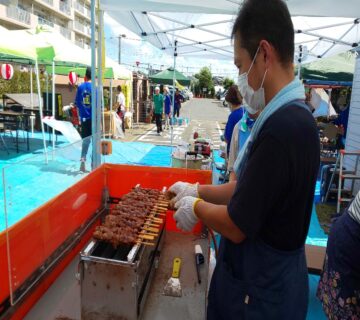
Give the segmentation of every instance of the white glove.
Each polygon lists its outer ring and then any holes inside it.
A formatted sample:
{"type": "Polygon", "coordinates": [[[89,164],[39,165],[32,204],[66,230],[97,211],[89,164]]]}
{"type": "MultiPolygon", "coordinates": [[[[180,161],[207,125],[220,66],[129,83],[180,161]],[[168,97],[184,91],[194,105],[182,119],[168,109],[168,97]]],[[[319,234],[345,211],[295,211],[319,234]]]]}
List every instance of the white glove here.
{"type": "Polygon", "coordinates": [[[174,215],[174,219],[176,220],[176,224],[177,228],[178,228],[185,231],[191,231],[195,225],[198,221],[198,219],[196,215],[194,210],[196,205],[199,201],[203,201],[202,199],[190,196],[185,196],[175,204],[175,208],[177,208],[177,210],[175,214],[174,215]]]}
{"type": "Polygon", "coordinates": [[[175,203],[185,196],[199,197],[198,191],[198,187],[199,183],[192,184],[185,182],[178,181],[169,188],[169,191],[177,195],[175,197],[173,200],[174,204],[175,203]]]}

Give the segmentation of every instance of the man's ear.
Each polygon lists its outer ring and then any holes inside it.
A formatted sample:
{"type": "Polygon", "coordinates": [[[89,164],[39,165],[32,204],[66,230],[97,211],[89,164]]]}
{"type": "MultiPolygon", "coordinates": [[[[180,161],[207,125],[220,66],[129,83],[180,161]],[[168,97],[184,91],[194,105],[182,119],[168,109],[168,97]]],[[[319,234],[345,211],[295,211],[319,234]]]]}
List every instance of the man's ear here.
{"type": "Polygon", "coordinates": [[[260,48],[259,53],[262,59],[262,61],[267,69],[270,67],[274,60],[275,51],[273,46],[266,40],[261,40],[259,44],[260,48]]]}

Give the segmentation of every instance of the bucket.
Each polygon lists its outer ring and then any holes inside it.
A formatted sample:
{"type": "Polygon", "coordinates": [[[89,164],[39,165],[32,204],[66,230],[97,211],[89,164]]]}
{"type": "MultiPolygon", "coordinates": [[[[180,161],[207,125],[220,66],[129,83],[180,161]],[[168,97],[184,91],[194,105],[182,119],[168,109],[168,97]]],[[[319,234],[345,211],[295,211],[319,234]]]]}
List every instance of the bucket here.
{"type": "Polygon", "coordinates": [[[200,169],[198,170],[200,170],[202,166],[204,158],[202,155],[185,155],[185,157],[180,157],[177,155],[173,154],[172,157],[172,167],[177,168],[200,169]]]}

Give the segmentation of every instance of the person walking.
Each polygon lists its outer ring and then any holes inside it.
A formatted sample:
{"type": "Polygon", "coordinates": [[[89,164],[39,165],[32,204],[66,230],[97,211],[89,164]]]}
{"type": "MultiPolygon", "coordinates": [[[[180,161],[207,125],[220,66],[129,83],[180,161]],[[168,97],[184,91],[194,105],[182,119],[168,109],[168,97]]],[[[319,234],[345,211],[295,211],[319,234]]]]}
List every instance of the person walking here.
{"type": "Polygon", "coordinates": [[[184,100],[184,99],[180,92],[178,88],[177,87],[175,92],[174,99],[174,105],[173,116],[178,118],[180,114],[181,104],[184,100]]]}
{"type": "Polygon", "coordinates": [[[168,87],[164,87],[164,103],[165,121],[165,130],[168,130],[170,125],[171,111],[171,105],[172,101],[171,96],[170,96],[168,87]]]}
{"type": "Polygon", "coordinates": [[[92,131],[92,122],[91,99],[91,81],[92,77],[91,73],[91,69],[92,68],[88,67],[85,73],[84,82],[78,86],[75,100],[75,104],[79,111],[80,123],[80,131],[82,139],[82,145],[80,163],[80,171],[85,172],[86,170],[86,158],[90,143],[91,139],[92,131]]]}
{"type": "Polygon", "coordinates": [[[174,216],[178,228],[189,232],[199,220],[222,235],[216,265],[212,278],[208,298],[207,320],[267,319],[286,320],[306,320],[308,301],[308,274],[304,246],[311,218],[315,187],[319,167],[320,151],[319,135],[315,121],[305,101],[305,90],[303,84],[294,77],[293,63],[294,51],[294,28],[286,3],[282,0],[244,0],[231,32],[234,40],[234,62],[239,71],[238,85],[249,113],[259,115],[245,144],[240,151],[235,163],[236,180],[222,185],[203,185],[177,182],[168,189],[177,195],[172,201],[177,210],[174,216]]]}
{"type": "Polygon", "coordinates": [[[164,97],[161,93],[160,95],[160,89],[159,87],[155,87],[155,93],[153,97],[154,107],[154,112],[157,130],[157,134],[160,135],[161,135],[162,129],[162,118],[164,107],[164,97]]]}
{"type": "Polygon", "coordinates": [[[122,121],[122,128],[124,135],[125,133],[125,113],[126,109],[125,108],[126,104],[126,100],[125,96],[122,91],[122,89],[120,85],[117,86],[117,91],[118,93],[116,99],[117,114],[118,114],[122,121]]]}

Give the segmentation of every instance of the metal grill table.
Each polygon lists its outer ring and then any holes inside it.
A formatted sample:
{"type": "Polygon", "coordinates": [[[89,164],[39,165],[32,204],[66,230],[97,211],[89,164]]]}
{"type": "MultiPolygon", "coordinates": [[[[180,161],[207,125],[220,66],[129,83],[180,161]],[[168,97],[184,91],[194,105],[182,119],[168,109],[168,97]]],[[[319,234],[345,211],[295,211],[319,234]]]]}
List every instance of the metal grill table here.
{"type": "Polygon", "coordinates": [[[146,303],[144,307],[143,320],[182,320],[186,319],[197,320],[202,320],[206,319],[206,307],[208,279],[209,259],[209,239],[197,239],[193,234],[183,234],[167,231],[164,242],[158,269],[151,284],[146,303]],[[180,276],[180,281],[182,289],[182,297],[171,297],[163,295],[163,290],[166,283],[171,275],[173,259],[179,256],[182,260],[180,276]],[[200,268],[201,284],[198,284],[195,263],[195,255],[194,248],[195,244],[200,244],[205,258],[205,262],[200,268]]]}

